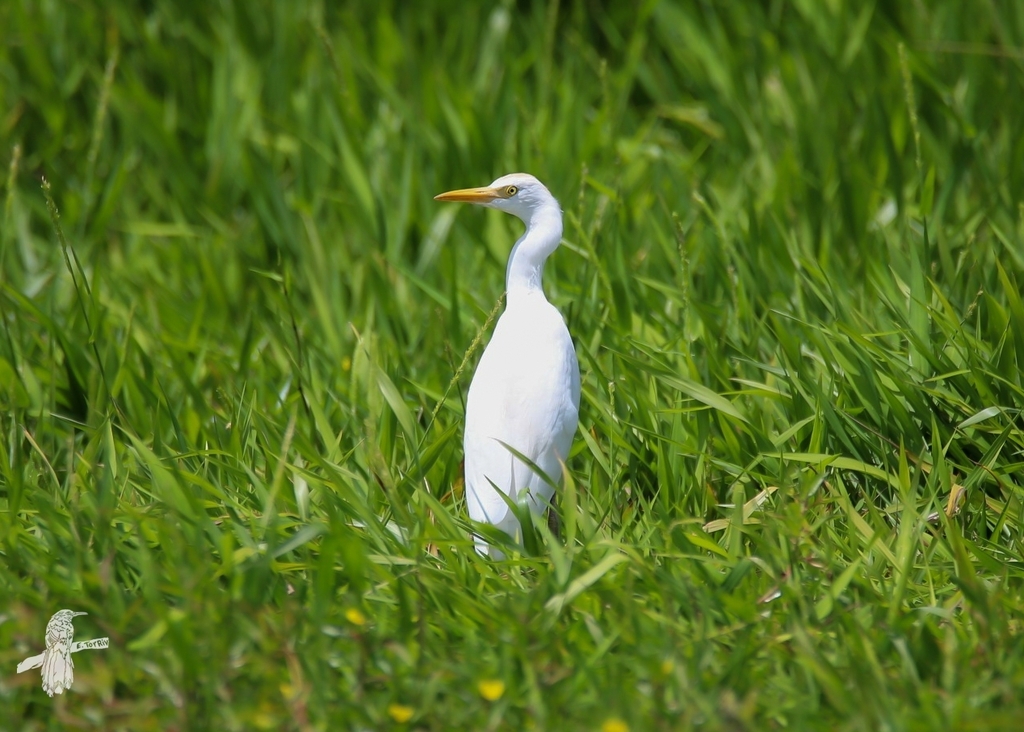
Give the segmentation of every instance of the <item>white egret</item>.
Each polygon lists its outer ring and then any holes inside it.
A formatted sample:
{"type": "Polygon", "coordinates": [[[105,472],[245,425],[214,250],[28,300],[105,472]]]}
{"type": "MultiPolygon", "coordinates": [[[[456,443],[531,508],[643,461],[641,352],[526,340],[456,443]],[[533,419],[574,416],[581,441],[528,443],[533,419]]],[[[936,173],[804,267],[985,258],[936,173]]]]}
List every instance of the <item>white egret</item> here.
{"type": "MultiPolygon", "coordinates": [[[[541,516],[549,506],[555,487],[516,456],[509,448],[527,458],[554,481],[559,479],[577,427],[580,387],[578,361],[568,329],[559,311],[548,302],[541,285],[545,262],[560,244],[562,233],[562,213],[557,201],[543,184],[531,175],[519,173],[500,177],[487,187],[451,191],[435,196],[436,200],[474,203],[513,214],[524,222],[527,229],[511,249],[506,272],[506,307],[481,358],[468,393],[464,439],[466,496],[470,518],[492,524],[521,541],[520,523],[498,491],[507,495],[515,505],[526,503],[535,516],[541,516]]],[[[488,543],[477,535],[476,545],[479,552],[488,554],[488,543]]],[[[500,559],[501,553],[491,547],[490,554],[500,559]]]]}

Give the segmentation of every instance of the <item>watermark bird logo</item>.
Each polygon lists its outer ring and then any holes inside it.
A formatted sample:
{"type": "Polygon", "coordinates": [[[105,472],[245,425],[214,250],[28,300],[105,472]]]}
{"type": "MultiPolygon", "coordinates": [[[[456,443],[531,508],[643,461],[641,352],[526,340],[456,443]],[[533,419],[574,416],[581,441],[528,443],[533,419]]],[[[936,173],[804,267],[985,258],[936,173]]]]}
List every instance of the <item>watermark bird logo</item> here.
{"type": "Polygon", "coordinates": [[[42,666],[42,688],[51,697],[70,688],[74,680],[74,663],[71,654],[83,650],[108,648],[109,642],[108,637],[79,642],[73,642],[74,633],[73,618],[88,613],[62,609],[53,615],[47,624],[45,641],[46,649],[43,653],[26,659],[17,665],[17,673],[42,666]]]}

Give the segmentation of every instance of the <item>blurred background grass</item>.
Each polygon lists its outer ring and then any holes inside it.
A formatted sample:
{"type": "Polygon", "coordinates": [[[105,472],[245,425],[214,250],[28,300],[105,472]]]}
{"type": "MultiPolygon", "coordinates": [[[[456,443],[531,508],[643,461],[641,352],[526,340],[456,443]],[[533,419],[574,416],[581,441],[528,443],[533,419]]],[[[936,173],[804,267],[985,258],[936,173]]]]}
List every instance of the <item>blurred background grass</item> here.
{"type": "Polygon", "coordinates": [[[925,2],[551,2],[149,3],[10,0],[0,5],[0,152],[5,165],[0,260],[0,665],[0,704],[13,729],[723,729],[1012,729],[1024,711],[1024,644],[1021,637],[1024,304],[1024,7],[1017,3],[945,0],[925,2]],[[501,214],[436,205],[431,195],[519,170],[536,173],[563,202],[566,242],[549,264],[546,286],[574,333],[584,377],[581,424],[560,505],[564,537],[533,536],[526,554],[495,564],[473,553],[461,497],[461,411],[474,359],[448,388],[498,298],[517,223],[501,214]],[[111,649],[78,655],[74,689],[53,701],[15,663],[40,650],[46,621],[61,606],[82,610],[77,637],[111,636],[111,649]]]}

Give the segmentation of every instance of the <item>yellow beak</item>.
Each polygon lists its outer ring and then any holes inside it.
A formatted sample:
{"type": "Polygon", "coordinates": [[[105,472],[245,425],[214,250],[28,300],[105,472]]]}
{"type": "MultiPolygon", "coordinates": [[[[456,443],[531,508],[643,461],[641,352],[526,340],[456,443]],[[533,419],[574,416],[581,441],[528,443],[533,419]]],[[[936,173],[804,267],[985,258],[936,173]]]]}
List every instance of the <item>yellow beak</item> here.
{"type": "Polygon", "coordinates": [[[483,187],[477,188],[460,189],[442,193],[434,197],[437,201],[460,202],[466,202],[480,204],[485,204],[503,197],[496,189],[492,188],[483,187]]]}

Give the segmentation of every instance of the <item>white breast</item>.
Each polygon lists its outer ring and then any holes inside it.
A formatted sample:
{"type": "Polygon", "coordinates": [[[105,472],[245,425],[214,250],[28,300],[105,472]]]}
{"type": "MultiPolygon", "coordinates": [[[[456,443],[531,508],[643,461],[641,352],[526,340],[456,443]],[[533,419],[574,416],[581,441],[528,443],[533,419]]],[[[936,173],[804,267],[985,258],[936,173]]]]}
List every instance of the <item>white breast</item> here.
{"type": "Polygon", "coordinates": [[[539,292],[513,300],[500,318],[471,383],[468,396],[464,444],[467,505],[472,519],[493,524],[515,537],[521,527],[494,486],[517,502],[526,502],[536,515],[545,511],[555,488],[509,451],[502,442],[526,456],[554,481],[558,481],[577,426],[580,392],[579,369],[573,344],[561,315],[539,292]]]}

